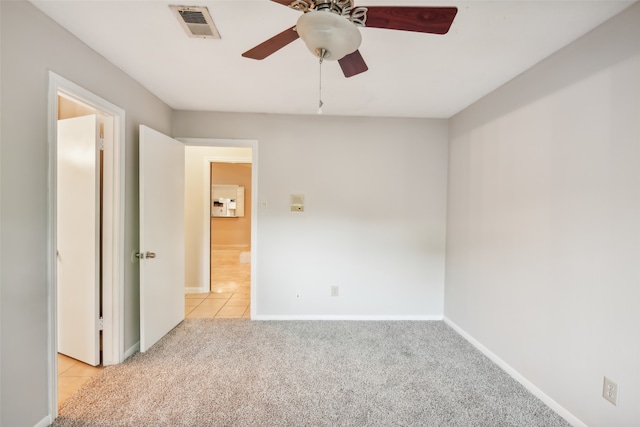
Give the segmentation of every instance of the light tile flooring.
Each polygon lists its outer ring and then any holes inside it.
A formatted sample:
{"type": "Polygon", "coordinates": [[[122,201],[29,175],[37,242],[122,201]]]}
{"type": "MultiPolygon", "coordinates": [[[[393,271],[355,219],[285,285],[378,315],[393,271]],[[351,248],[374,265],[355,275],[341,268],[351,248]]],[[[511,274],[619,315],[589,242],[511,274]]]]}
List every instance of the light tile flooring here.
{"type": "Polygon", "coordinates": [[[250,318],[250,302],[249,295],[242,290],[237,292],[221,292],[219,293],[213,292],[201,294],[187,294],[185,300],[185,318],[250,318]]]}
{"type": "MultiPolygon", "coordinates": [[[[212,247],[211,254],[211,292],[199,294],[187,294],[185,300],[185,318],[250,318],[250,248],[238,248],[212,247]]],[[[58,403],[59,407],[83,385],[102,370],[102,366],[94,367],[58,353],[58,403]]]]}
{"type": "Polygon", "coordinates": [[[248,247],[243,248],[211,247],[211,292],[199,294],[187,294],[185,300],[185,318],[250,318],[250,251],[248,247]]]}
{"type": "Polygon", "coordinates": [[[61,407],[63,403],[83,385],[87,382],[94,376],[101,372],[102,366],[94,367],[86,364],[62,354],[58,353],[58,407],[61,407]]]}

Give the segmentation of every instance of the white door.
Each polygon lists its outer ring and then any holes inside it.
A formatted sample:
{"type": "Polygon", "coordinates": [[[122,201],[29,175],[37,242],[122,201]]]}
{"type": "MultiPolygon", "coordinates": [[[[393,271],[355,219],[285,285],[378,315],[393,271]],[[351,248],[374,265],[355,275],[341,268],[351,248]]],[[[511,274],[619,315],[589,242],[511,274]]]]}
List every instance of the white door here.
{"type": "Polygon", "coordinates": [[[184,183],[185,175],[184,144],[145,126],[140,126],[139,166],[140,194],[140,349],[143,353],[184,319],[185,266],[184,253],[184,183]]]}
{"type": "Polygon", "coordinates": [[[57,148],[57,222],[56,226],[57,254],[57,312],[58,352],[97,367],[100,362],[99,341],[99,193],[99,152],[98,145],[99,125],[97,116],[93,115],[58,121],[57,148]]]}

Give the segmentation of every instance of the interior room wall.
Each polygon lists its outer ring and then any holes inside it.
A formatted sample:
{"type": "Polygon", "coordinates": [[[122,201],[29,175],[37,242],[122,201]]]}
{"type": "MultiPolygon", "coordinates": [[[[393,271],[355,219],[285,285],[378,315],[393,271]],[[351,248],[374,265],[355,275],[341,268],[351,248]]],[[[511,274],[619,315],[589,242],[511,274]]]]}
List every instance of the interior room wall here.
{"type": "Polygon", "coordinates": [[[250,139],[258,141],[258,201],[256,310],[259,318],[441,318],[443,312],[447,147],[447,120],[303,116],[191,112],[177,111],[173,117],[173,133],[176,137],[250,139]],[[304,212],[291,212],[290,194],[303,194],[305,198],[304,212]],[[339,297],[331,297],[330,286],[339,286],[339,297]]]}
{"type": "Polygon", "coordinates": [[[193,146],[186,145],[185,150],[185,279],[185,287],[193,289],[209,289],[209,279],[208,274],[204,275],[203,263],[209,262],[209,252],[206,248],[209,243],[207,237],[208,229],[204,228],[203,213],[209,200],[203,196],[209,189],[202,187],[207,180],[206,175],[209,171],[209,163],[214,160],[226,159],[230,161],[251,161],[251,148],[243,147],[227,147],[193,146]]]}
{"type": "Polygon", "coordinates": [[[215,162],[211,164],[211,181],[212,185],[237,185],[244,188],[244,216],[235,218],[226,218],[212,217],[210,222],[211,226],[211,246],[218,246],[245,247],[250,248],[251,242],[251,215],[253,207],[251,205],[251,191],[252,165],[245,163],[227,163],[215,162]]]}
{"type": "MultiPolygon", "coordinates": [[[[120,70],[47,17],[26,1],[1,1],[0,5],[1,107],[0,190],[1,272],[0,303],[1,389],[0,424],[4,426],[31,426],[45,422],[50,413],[48,405],[47,365],[48,359],[47,334],[49,320],[47,271],[48,163],[48,74],[51,70],[126,110],[125,219],[125,252],[130,255],[138,246],[138,126],[142,123],[169,134],[171,109],[120,70]]],[[[138,265],[125,258],[125,348],[133,346],[139,339],[138,265]]]]}
{"type": "Polygon", "coordinates": [[[636,4],[451,119],[445,309],[446,318],[523,378],[525,382],[566,410],[565,414],[575,425],[604,426],[640,426],[640,309],[640,172],[640,4],[636,4]],[[619,402],[617,408],[602,397],[604,375],[619,384],[619,402]]]}

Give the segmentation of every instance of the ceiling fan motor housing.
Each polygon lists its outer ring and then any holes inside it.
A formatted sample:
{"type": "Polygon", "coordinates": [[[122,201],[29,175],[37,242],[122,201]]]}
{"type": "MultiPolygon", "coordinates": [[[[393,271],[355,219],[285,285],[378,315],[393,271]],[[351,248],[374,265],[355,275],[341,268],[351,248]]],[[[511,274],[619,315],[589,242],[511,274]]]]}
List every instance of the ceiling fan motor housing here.
{"type": "Polygon", "coordinates": [[[312,10],[300,16],[296,25],[297,32],[313,55],[329,60],[338,60],[355,51],[359,48],[362,39],[359,31],[356,26],[349,20],[328,9],[321,9],[319,10],[312,10]]]}

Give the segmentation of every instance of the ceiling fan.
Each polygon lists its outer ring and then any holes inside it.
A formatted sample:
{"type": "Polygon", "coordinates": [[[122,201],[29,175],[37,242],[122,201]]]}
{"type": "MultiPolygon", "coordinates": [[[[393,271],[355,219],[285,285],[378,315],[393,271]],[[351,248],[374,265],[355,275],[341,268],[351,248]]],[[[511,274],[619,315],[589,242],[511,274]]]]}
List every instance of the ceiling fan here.
{"type": "Polygon", "coordinates": [[[350,77],[369,70],[358,50],[361,42],[361,36],[357,27],[379,28],[436,34],[447,34],[457,12],[457,7],[382,6],[354,7],[353,0],[270,0],[299,11],[303,12],[296,24],[244,53],[243,57],[261,60],[265,58],[299,38],[303,39],[309,50],[322,62],[323,59],[338,61],[345,76],[350,77]]]}

